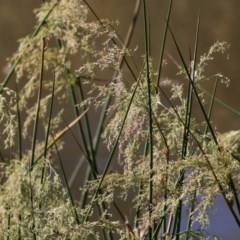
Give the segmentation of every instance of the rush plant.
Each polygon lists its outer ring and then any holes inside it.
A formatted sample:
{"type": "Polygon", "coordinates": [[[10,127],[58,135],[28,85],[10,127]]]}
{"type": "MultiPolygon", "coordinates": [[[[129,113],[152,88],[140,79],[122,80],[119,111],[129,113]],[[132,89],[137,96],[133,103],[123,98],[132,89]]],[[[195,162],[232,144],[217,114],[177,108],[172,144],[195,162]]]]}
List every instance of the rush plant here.
{"type": "Polygon", "coordinates": [[[229,85],[229,79],[220,73],[207,77],[205,69],[214,59],[216,53],[225,54],[229,48],[229,43],[216,41],[207,52],[199,57],[198,51],[199,17],[196,26],[196,34],[192,58],[188,64],[184,58],[171,26],[171,12],[173,1],[169,1],[158,59],[153,59],[151,52],[151,27],[147,1],[137,0],[126,38],[122,39],[115,29],[116,23],[99,18],[97,11],[85,0],[54,0],[44,2],[40,8],[35,11],[37,22],[34,32],[19,41],[19,48],[9,62],[11,68],[5,79],[1,80],[0,93],[1,150],[0,227],[0,239],[100,239],[109,240],[120,239],[124,240],[187,239],[211,239],[205,230],[208,224],[209,211],[214,208],[214,199],[221,194],[233,218],[240,229],[239,175],[240,165],[240,131],[221,134],[216,132],[211,117],[218,83],[229,85]],[[177,50],[179,62],[175,60],[178,73],[184,81],[178,83],[172,80],[162,78],[162,70],[167,62],[166,41],[172,41],[177,50]],[[136,62],[135,50],[128,48],[139,17],[143,19],[143,38],[145,53],[140,64],[136,62]],[[70,154],[69,159],[64,159],[61,154],[67,146],[71,146],[74,141],[81,153],[81,158],[70,154]],[[68,174],[64,166],[73,158],[77,158],[78,162],[73,172],[68,174]],[[213,92],[207,92],[202,85],[202,81],[215,81],[213,92]],[[106,148],[107,157],[104,161],[99,158],[103,144],[106,148]],[[73,114],[70,121],[65,112],[66,107],[72,109],[73,114]],[[74,181],[79,182],[80,193],[72,188],[74,181]],[[192,109],[198,109],[201,119],[195,116],[192,109]],[[71,135],[71,141],[63,140],[66,133],[71,135]],[[94,16],[95,20],[90,20],[89,15],[94,16]],[[7,150],[11,155],[4,155],[7,150]]]}

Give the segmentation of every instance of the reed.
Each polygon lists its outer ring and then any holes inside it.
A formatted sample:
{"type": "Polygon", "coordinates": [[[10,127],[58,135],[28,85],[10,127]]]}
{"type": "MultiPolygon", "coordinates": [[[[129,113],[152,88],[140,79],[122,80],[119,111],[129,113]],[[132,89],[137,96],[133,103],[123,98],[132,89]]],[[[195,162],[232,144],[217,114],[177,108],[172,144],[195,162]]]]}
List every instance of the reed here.
{"type": "Polygon", "coordinates": [[[20,40],[19,48],[10,60],[11,68],[0,86],[0,103],[2,135],[0,156],[2,176],[0,192],[0,239],[95,239],[114,240],[201,239],[211,239],[205,230],[208,224],[209,211],[214,208],[214,199],[221,195],[236,224],[240,229],[240,205],[238,195],[239,189],[240,135],[239,131],[220,134],[215,130],[211,117],[215,101],[222,103],[228,110],[240,113],[217,98],[217,84],[229,84],[228,78],[219,73],[208,78],[205,74],[206,66],[210,65],[216,54],[226,54],[229,48],[229,43],[217,41],[204,55],[198,53],[201,18],[196,16],[196,33],[192,59],[188,63],[185,59],[171,25],[171,19],[173,0],[169,0],[158,58],[154,59],[151,52],[152,47],[151,14],[148,7],[148,1],[136,0],[132,18],[125,38],[119,35],[114,24],[108,20],[102,20],[98,13],[87,0],[57,0],[46,1],[35,12],[37,20],[36,27],[33,33],[20,40]],[[176,47],[177,56],[173,59],[176,64],[176,72],[186,81],[182,84],[162,79],[162,72],[167,58],[166,47],[169,41],[176,47]],[[129,47],[140,17],[142,21],[142,41],[145,47],[145,53],[140,65],[134,50],[129,47]],[[70,154],[66,160],[63,156],[64,149],[73,145],[77,146],[81,155],[74,170],[70,174],[66,167],[77,154],[70,154]],[[202,81],[207,79],[215,82],[211,93],[202,87],[202,81]],[[105,161],[100,160],[101,150],[103,145],[107,148],[105,161]],[[11,150],[11,157],[4,156],[2,149],[11,150]],[[102,78],[102,71],[110,72],[112,77],[102,78]],[[194,116],[193,108],[197,109],[203,120],[194,116]],[[66,107],[72,109],[72,116],[67,116],[65,112],[66,107]],[[69,135],[72,140],[65,140],[64,135],[69,135]],[[72,186],[78,181],[78,191],[72,186]],[[89,15],[94,16],[95,20],[90,21],[89,15]],[[17,87],[11,90],[12,82],[17,87]],[[123,203],[132,211],[122,207],[123,203]],[[77,60],[80,67],[75,68],[77,60]]]}

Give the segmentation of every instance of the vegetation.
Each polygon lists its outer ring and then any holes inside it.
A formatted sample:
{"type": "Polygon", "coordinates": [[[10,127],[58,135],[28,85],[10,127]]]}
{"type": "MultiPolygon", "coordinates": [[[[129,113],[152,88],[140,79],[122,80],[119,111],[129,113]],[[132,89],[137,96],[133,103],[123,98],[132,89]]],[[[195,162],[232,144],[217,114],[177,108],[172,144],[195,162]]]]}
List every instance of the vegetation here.
{"type": "Polygon", "coordinates": [[[221,195],[240,229],[240,203],[238,198],[240,161],[240,132],[236,131],[223,134],[217,133],[211,120],[211,114],[218,84],[229,84],[228,78],[219,73],[209,77],[205,75],[205,68],[214,60],[215,54],[225,54],[230,46],[225,42],[216,42],[205,55],[198,56],[198,34],[199,18],[197,23],[195,45],[190,63],[185,61],[170,25],[172,0],[170,0],[158,59],[152,59],[151,51],[149,15],[146,0],[137,0],[133,20],[129,25],[127,37],[124,41],[114,28],[115,23],[100,19],[95,10],[84,0],[55,0],[44,2],[40,8],[36,10],[37,24],[33,33],[20,40],[19,49],[10,60],[11,68],[0,87],[0,102],[2,134],[1,139],[1,147],[0,234],[1,239],[127,239],[131,240],[156,239],[209,239],[210,237],[205,230],[208,223],[209,211],[214,208],[214,197],[221,195]],[[74,172],[68,177],[60,153],[68,143],[71,147],[72,141],[77,144],[82,155],[75,172],[82,172],[82,179],[79,179],[80,196],[75,200],[71,183],[78,175],[74,172]],[[180,61],[177,65],[178,74],[185,79],[185,83],[178,83],[161,77],[162,70],[167,63],[165,49],[166,41],[172,41],[176,48],[180,61]],[[136,20],[139,16],[143,17],[145,52],[141,67],[136,63],[135,50],[128,48],[136,25],[136,20]],[[69,122],[65,119],[64,110],[70,100],[75,117],[69,122]],[[103,162],[99,157],[101,143],[108,147],[108,158],[103,162]],[[202,88],[201,82],[207,80],[216,82],[211,93],[202,88]],[[132,209],[131,216],[126,216],[125,211],[121,206],[124,202],[132,209]],[[194,116],[193,108],[198,110],[203,117],[203,121],[194,116]],[[65,142],[63,136],[68,132],[73,140],[65,142]],[[106,72],[110,79],[101,79],[102,72],[106,72]],[[11,157],[4,156],[5,149],[11,151],[11,157]],[[97,119],[91,118],[93,112],[100,113],[97,119]],[[111,170],[113,163],[120,165],[116,170],[111,170]],[[90,13],[96,18],[93,22],[88,19],[90,13]],[[100,170],[100,164],[105,166],[100,170]]]}

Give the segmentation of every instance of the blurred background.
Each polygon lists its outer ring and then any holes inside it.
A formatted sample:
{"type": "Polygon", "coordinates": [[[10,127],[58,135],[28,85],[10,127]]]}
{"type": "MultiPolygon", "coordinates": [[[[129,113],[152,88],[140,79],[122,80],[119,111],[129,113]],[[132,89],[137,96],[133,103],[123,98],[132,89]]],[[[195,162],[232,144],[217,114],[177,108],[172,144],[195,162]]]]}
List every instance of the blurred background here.
{"type": "MultiPolygon", "coordinates": [[[[226,56],[217,56],[213,63],[211,63],[211,73],[220,72],[231,78],[231,85],[227,88],[219,85],[217,93],[217,96],[237,110],[240,110],[238,102],[239,80],[238,76],[240,47],[239,46],[239,31],[240,23],[239,18],[240,4],[238,0],[213,0],[209,1],[205,0],[186,0],[184,1],[174,1],[170,25],[175,35],[186,62],[189,62],[189,48],[193,51],[198,13],[200,13],[199,55],[206,53],[212,44],[217,41],[226,41],[231,44],[229,54],[230,58],[227,61],[226,56]]],[[[2,0],[0,7],[0,77],[3,78],[6,70],[6,58],[10,57],[18,47],[18,39],[26,35],[31,33],[36,22],[32,9],[39,7],[42,1],[34,1],[23,0],[19,1],[9,0],[2,0]]],[[[101,18],[107,18],[120,21],[117,30],[123,39],[124,38],[132,18],[135,0],[104,0],[100,1],[92,0],[88,0],[89,4],[93,7],[101,18]]],[[[164,18],[167,12],[168,0],[149,0],[149,10],[151,14],[152,52],[153,58],[158,58],[162,39],[162,34],[164,26],[164,18]]],[[[214,123],[220,132],[239,129],[239,117],[235,114],[220,105],[216,103],[213,118],[214,123]]],[[[144,53],[143,26],[141,15],[136,27],[131,45],[133,49],[138,46],[137,54],[141,57],[144,53]]],[[[176,79],[176,67],[169,61],[169,66],[166,67],[163,74],[167,77],[176,79]]],[[[166,52],[171,55],[180,63],[176,50],[169,35],[166,52]]],[[[209,87],[214,84],[209,83],[209,87]]]]}
{"type": "MultiPolygon", "coordinates": [[[[232,45],[229,51],[229,59],[224,56],[217,56],[215,60],[211,63],[208,70],[210,74],[220,72],[230,78],[231,82],[228,88],[219,84],[216,96],[240,112],[239,96],[240,82],[238,74],[240,50],[239,45],[240,34],[239,30],[240,26],[240,4],[239,0],[185,0],[183,1],[173,1],[173,7],[170,24],[185,59],[189,63],[190,48],[193,52],[198,12],[200,16],[199,55],[207,52],[211,45],[218,40],[221,41],[226,41],[232,45]]],[[[0,0],[0,76],[1,82],[5,75],[7,70],[7,63],[6,59],[11,56],[17,50],[18,44],[18,39],[23,37],[32,32],[36,22],[34,15],[33,10],[41,5],[42,1],[39,0],[35,1],[23,0],[19,1],[11,0],[0,0]]],[[[108,18],[112,20],[118,20],[119,24],[116,28],[121,37],[124,38],[127,32],[128,26],[132,19],[135,0],[88,0],[88,2],[101,18],[108,18]]],[[[211,215],[210,227],[207,231],[213,234],[220,234],[222,239],[231,240],[235,240],[240,239],[240,232],[224,205],[222,199],[220,198],[216,200],[217,204],[217,209],[215,213],[211,215]]],[[[157,59],[159,54],[164,26],[164,18],[167,12],[168,0],[148,0],[149,7],[151,26],[152,57],[157,59]]],[[[215,103],[212,120],[218,131],[221,132],[240,129],[239,123],[240,117],[219,104],[215,103]]],[[[134,34],[130,47],[134,49],[138,45],[136,61],[142,62],[141,57],[144,53],[143,25],[142,16],[140,16],[134,34]]],[[[167,77],[171,79],[177,79],[176,73],[177,71],[176,66],[170,61],[168,65],[164,68],[163,77],[167,77]]],[[[169,35],[166,52],[180,63],[176,50],[169,35]]],[[[65,155],[74,154],[74,149],[64,148],[65,155]]],[[[67,165],[69,174],[74,168],[74,163],[67,165]]],[[[206,83],[206,86],[210,91],[213,87],[213,82],[206,83]]]]}

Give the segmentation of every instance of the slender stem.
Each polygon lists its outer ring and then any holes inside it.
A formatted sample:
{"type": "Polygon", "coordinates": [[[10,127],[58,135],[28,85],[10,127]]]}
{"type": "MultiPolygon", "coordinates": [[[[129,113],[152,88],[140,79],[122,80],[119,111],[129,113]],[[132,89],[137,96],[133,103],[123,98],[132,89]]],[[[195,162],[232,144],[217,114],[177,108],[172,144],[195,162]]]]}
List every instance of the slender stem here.
{"type": "Polygon", "coordinates": [[[16,102],[17,114],[18,130],[18,146],[19,156],[19,160],[23,159],[22,158],[22,131],[21,118],[19,106],[19,98],[17,84],[16,86],[16,102]]]}
{"type": "Polygon", "coordinates": [[[160,54],[160,58],[158,68],[157,84],[156,87],[157,87],[156,91],[158,91],[158,87],[160,83],[160,81],[162,70],[163,61],[165,46],[166,44],[167,32],[170,19],[171,12],[172,8],[172,4],[173,0],[170,0],[169,3],[168,12],[165,26],[165,30],[164,31],[162,44],[160,54]]]}
{"type": "MultiPolygon", "coordinates": [[[[75,215],[75,219],[78,225],[79,223],[80,225],[80,221],[76,208],[73,198],[69,185],[67,179],[63,164],[59,151],[55,140],[54,143],[55,148],[58,158],[60,165],[60,169],[61,167],[62,174],[65,184],[67,188],[67,190],[69,197],[72,207],[73,213],[75,215]]],[[[53,140],[54,138],[52,134],[53,140]]]]}
{"type": "Polygon", "coordinates": [[[149,178],[149,195],[148,199],[149,203],[149,227],[148,238],[151,240],[152,238],[153,231],[152,220],[153,190],[153,138],[153,129],[152,113],[151,92],[151,88],[150,67],[150,58],[149,54],[150,54],[149,33],[147,17],[146,2],[147,1],[143,0],[143,6],[144,26],[145,47],[145,51],[146,69],[147,73],[146,77],[147,83],[148,105],[149,123],[149,169],[150,173],[149,178]]]}
{"type": "MultiPolygon", "coordinates": [[[[54,75],[52,90],[50,103],[49,114],[47,127],[46,132],[46,134],[44,146],[44,151],[43,155],[44,159],[46,159],[48,151],[47,146],[48,146],[48,142],[50,131],[51,121],[52,117],[53,103],[54,98],[55,82],[55,77],[54,75]]],[[[42,189],[44,186],[45,174],[46,162],[46,160],[43,164],[42,168],[41,177],[41,183],[42,189]]],[[[39,209],[43,208],[42,207],[42,201],[40,201],[39,205],[39,209]]]]}
{"type": "Polygon", "coordinates": [[[36,145],[36,141],[38,126],[39,119],[40,105],[42,93],[43,76],[44,68],[44,57],[46,49],[45,49],[46,47],[45,38],[43,38],[42,41],[41,61],[40,71],[39,84],[38,95],[37,100],[36,113],[34,125],[32,140],[31,156],[30,163],[30,168],[33,166],[34,162],[35,149],[36,145]]]}
{"type": "Polygon", "coordinates": [[[29,169],[30,169],[28,173],[29,177],[29,195],[31,204],[32,212],[32,217],[31,215],[33,222],[30,231],[34,232],[33,233],[33,239],[36,239],[36,235],[34,231],[35,225],[34,205],[33,186],[31,172],[32,168],[34,164],[34,160],[36,144],[37,132],[39,119],[40,105],[42,93],[43,71],[44,73],[44,56],[46,48],[45,42],[45,38],[42,39],[41,59],[40,73],[39,80],[39,87],[37,101],[36,114],[34,124],[33,134],[32,138],[31,157],[29,163],[29,169]]]}

